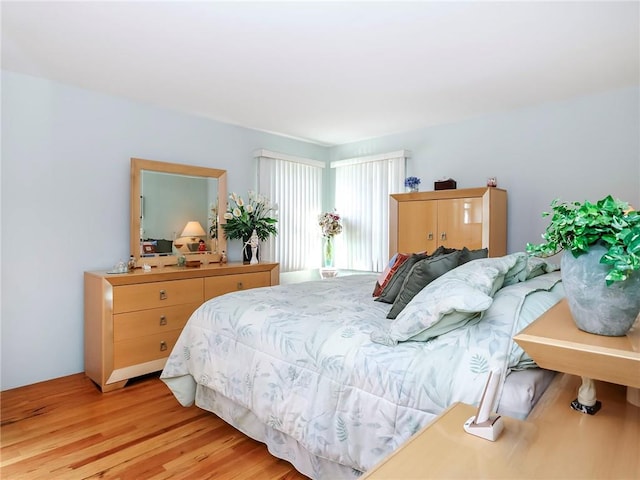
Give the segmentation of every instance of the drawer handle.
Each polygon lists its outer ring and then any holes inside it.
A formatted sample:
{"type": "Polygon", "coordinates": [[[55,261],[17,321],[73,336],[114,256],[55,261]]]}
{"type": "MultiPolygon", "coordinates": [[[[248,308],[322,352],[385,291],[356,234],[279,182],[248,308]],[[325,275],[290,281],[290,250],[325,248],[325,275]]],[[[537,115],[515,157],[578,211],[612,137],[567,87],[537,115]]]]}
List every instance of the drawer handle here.
{"type": "Polygon", "coordinates": [[[161,315],[160,317],[160,321],[159,322],[160,326],[168,325],[167,324],[167,319],[165,315],[161,315]]]}
{"type": "Polygon", "coordinates": [[[243,286],[243,282],[238,282],[237,284],[237,288],[238,290],[242,290],[244,288],[243,286]]]}
{"type": "Polygon", "coordinates": [[[166,351],[167,349],[167,343],[165,341],[161,341],[160,344],[160,351],[166,351]]]}
{"type": "Polygon", "coordinates": [[[428,241],[429,240],[433,240],[433,232],[429,232],[427,236],[428,241]]]}
{"type": "Polygon", "coordinates": [[[166,290],[162,289],[159,292],[159,296],[160,300],[164,300],[167,299],[167,294],[166,290]]]}

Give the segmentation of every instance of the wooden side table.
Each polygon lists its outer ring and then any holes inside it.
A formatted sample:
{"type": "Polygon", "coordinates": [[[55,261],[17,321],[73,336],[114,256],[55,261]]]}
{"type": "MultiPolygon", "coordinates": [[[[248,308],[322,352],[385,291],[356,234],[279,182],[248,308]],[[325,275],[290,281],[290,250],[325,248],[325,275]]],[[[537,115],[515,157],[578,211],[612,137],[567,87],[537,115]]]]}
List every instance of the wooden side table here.
{"type": "Polygon", "coordinates": [[[581,376],[583,380],[582,388],[592,385],[592,378],[630,387],[628,399],[637,398],[637,390],[640,386],[640,332],[633,331],[625,336],[611,337],[586,333],[576,327],[570,312],[567,302],[565,298],[513,338],[527,352],[540,367],[581,376]]]}

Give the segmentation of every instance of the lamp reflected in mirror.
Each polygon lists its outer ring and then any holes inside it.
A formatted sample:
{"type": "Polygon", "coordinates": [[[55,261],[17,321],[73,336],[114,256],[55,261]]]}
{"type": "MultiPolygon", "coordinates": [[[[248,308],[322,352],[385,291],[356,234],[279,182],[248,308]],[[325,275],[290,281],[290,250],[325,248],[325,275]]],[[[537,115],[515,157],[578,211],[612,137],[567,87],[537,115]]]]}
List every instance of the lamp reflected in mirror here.
{"type": "Polygon", "coordinates": [[[191,242],[187,242],[188,249],[192,252],[199,251],[207,251],[206,244],[203,237],[206,237],[206,233],[200,222],[196,221],[189,221],[186,225],[181,234],[181,237],[186,237],[191,239],[191,242]]]}

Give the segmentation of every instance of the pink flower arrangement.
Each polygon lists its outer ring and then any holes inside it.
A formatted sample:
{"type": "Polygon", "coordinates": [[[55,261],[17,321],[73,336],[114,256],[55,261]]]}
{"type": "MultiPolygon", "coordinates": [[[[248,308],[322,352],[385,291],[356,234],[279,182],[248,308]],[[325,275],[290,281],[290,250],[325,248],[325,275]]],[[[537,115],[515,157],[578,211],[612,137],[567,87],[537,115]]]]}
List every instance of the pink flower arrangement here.
{"type": "Polygon", "coordinates": [[[339,214],[335,212],[326,212],[319,215],[318,219],[319,225],[322,230],[322,235],[325,237],[332,237],[342,232],[341,218],[339,214]]]}

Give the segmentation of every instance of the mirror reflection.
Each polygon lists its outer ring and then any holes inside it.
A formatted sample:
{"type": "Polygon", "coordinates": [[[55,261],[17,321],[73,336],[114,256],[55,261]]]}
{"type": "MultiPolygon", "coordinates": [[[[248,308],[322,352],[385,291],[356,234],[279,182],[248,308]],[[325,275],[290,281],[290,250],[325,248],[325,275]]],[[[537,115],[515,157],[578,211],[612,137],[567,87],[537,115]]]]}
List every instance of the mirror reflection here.
{"type": "Polygon", "coordinates": [[[173,248],[183,253],[202,251],[217,251],[215,239],[217,217],[213,214],[217,211],[218,179],[172,174],[143,170],[141,177],[141,224],[142,254],[148,253],[169,254],[174,253],[173,248]]]}
{"type": "Polygon", "coordinates": [[[136,260],[153,265],[168,265],[176,263],[178,256],[195,257],[202,254],[207,254],[207,263],[216,261],[222,251],[226,249],[226,243],[221,230],[218,206],[226,201],[226,171],[224,170],[131,158],[131,250],[136,260]]]}

